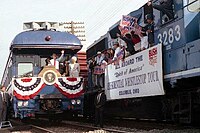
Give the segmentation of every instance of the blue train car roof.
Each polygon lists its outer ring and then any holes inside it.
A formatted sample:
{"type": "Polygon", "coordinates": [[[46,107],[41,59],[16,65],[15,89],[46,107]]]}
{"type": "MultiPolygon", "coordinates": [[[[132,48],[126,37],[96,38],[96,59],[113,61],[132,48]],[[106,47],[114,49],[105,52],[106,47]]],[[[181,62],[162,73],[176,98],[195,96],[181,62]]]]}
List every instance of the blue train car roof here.
{"type": "Polygon", "coordinates": [[[27,31],[19,33],[13,40],[11,44],[11,48],[20,47],[20,46],[23,47],[27,46],[34,47],[41,46],[39,47],[45,46],[43,47],[47,46],[56,45],[61,47],[72,46],[80,46],[80,49],[82,46],[80,40],[74,35],[71,34],[67,32],[54,31],[50,30],[39,30],[35,31],[34,30],[30,31],[27,31]]]}

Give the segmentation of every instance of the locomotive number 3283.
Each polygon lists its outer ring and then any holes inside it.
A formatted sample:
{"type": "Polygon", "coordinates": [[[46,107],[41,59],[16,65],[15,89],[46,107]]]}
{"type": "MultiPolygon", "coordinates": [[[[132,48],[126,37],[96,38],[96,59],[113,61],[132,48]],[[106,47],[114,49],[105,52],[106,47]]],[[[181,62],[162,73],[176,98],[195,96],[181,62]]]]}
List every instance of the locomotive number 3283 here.
{"type": "Polygon", "coordinates": [[[173,28],[169,28],[169,30],[168,31],[164,31],[163,33],[158,34],[157,39],[158,37],[159,43],[160,43],[164,45],[164,46],[170,44],[171,44],[175,41],[179,41],[181,38],[181,31],[179,30],[181,30],[179,25],[177,25],[173,28]]]}

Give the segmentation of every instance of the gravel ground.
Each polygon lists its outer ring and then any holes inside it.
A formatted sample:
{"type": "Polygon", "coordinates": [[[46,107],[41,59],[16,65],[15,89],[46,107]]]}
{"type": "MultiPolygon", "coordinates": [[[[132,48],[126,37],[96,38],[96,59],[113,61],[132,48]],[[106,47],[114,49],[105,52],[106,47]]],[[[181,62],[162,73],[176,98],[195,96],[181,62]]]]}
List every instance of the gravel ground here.
{"type": "MultiPolygon", "coordinates": [[[[106,122],[104,127],[103,130],[99,129],[95,129],[97,130],[88,127],[89,126],[91,127],[93,124],[91,123],[81,122],[81,120],[77,120],[80,122],[74,121],[65,121],[60,123],[56,122],[50,122],[46,120],[41,120],[34,119],[27,123],[32,124],[41,127],[46,128],[44,129],[50,130],[57,133],[109,133],[113,132],[109,130],[109,132],[104,130],[111,129],[113,129],[121,131],[124,131],[124,133],[200,133],[200,129],[195,128],[191,127],[177,126],[177,125],[162,123],[151,122],[141,121],[118,121],[106,122]],[[77,125],[86,125],[87,127],[87,128],[81,127],[77,125]],[[72,123],[72,124],[68,124],[68,123],[72,123]],[[73,124],[74,122],[75,124],[74,126],[73,124]]],[[[29,133],[31,132],[26,130],[24,133],[29,133]]],[[[18,132],[21,133],[23,132],[18,132]]],[[[1,133],[1,129],[0,132],[1,133]]]]}
{"type": "Polygon", "coordinates": [[[88,132],[89,130],[81,128],[77,127],[79,128],[66,126],[65,127],[61,126],[62,127],[57,126],[59,127],[51,127],[45,128],[52,131],[53,131],[57,133],[79,133],[88,132]]]}
{"type": "Polygon", "coordinates": [[[110,133],[110,132],[103,130],[96,130],[87,132],[85,133],[110,133]]]}
{"type": "Polygon", "coordinates": [[[165,129],[161,130],[153,129],[155,130],[145,131],[139,131],[134,133],[200,133],[200,130],[198,129],[189,129],[177,130],[165,129]]]}
{"type": "MultiPolygon", "coordinates": [[[[192,129],[178,130],[165,129],[161,130],[155,129],[147,131],[143,130],[138,131],[137,129],[127,129],[124,131],[127,131],[127,133],[200,133],[200,130],[198,129],[192,129]]],[[[104,130],[95,130],[93,131],[85,132],[88,133],[112,133],[104,130]]]]}

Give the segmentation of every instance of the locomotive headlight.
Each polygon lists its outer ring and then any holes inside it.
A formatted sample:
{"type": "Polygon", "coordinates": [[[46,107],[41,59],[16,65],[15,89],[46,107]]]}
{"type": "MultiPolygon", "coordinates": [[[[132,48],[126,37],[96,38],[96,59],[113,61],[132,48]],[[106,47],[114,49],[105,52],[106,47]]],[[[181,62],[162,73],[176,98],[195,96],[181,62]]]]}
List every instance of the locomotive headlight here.
{"type": "Polygon", "coordinates": [[[28,101],[24,101],[23,104],[23,106],[28,106],[28,101]]]}
{"type": "Polygon", "coordinates": [[[75,105],[76,104],[76,100],[72,99],[74,100],[71,100],[72,105],[75,105]]]}
{"type": "Polygon", "coordinates": [[[78,99],[76,102],[77,104],[81,104],[81,100],[78,99]]]}
{"type": "Polygon", "coordinates": [[[17,104],[17,106],[21,107],[23,105],[23,101],[18,101],[17,104]]]}
{"type": "Polygon", "coordinates": [[[24,107],[28,106],[28,101],[18,101],[17,104],[18,107],[24,107]]]}

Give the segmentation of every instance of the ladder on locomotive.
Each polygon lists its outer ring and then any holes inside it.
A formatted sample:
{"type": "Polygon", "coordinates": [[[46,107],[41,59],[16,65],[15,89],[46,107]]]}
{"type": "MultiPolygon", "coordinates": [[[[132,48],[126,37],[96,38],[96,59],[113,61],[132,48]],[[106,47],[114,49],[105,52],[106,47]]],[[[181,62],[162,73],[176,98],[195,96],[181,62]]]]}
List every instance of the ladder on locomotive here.
{"type": "Polygon", "coordinates": [[[179,106],[180,118],[180,122],[183,123],[191,123],[192,109],[192,103],[191,94],[190,92],[188,93],[180,93],[179,98],[179,106]]]}

